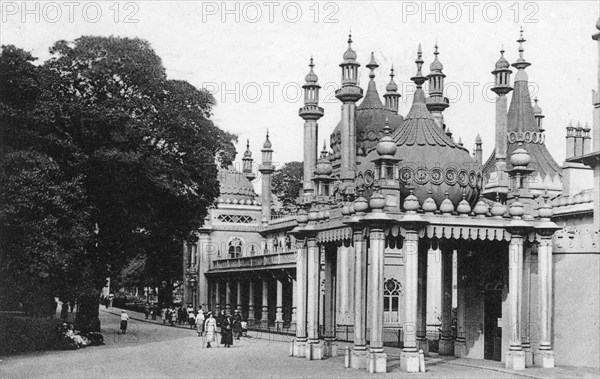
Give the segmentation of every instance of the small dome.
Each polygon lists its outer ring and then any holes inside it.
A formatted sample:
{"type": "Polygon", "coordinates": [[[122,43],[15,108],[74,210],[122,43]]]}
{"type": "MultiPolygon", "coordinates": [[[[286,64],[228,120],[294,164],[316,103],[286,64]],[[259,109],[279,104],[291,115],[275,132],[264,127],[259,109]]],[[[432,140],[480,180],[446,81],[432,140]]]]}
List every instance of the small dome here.
{"type": "Polygon", "coordinates": [[[264,150],[265,149],[271,149],[272,147],[272,145],[269,139],[269,134],[267,130],[266,139],[263,145],[264,150]]]}
{"type": "Polygon", "coordinates": [[[499,198],[497,196],[496,201],[490,211],[493,217],[502,217],[506,212],[506,206],[502,204],[499,202],[499,198]]]}
{"type": "Polygon", "coordinates": [[[501,56],[497,62],[496,61],[495,68],[496,70],[500,70],[509,69],[510,65],[510,64],[504,57],[504,50],[501,50],[501,56]]]}
{"type": "Polygon", "coordinates": [[[301,209],[297,214],[296,220],[298,223],[299,224],[305,224],[309,221],[308,214],[304,209],[301,209]]]}
{"type": "Polygon", "coordinates": [[[331,175],[333,171],[333,167],[330,161],[326,156],[322,156],[318,161],[316,167],[316,174],[320,176],[327,176],[331,175]]]}
{"type": "Polygon", "coordinates": [[[457,208],[457,212],[461,215],[467,215],[471,212],[471,208],[469,204],[466,200],[466,194],[463,194],[463,198],[459,203],[457,208]]]}
{"type": "Polygon", "coordinates": [[[313,58],[311,57],[309,66],[310,68],[310,72],[305,76],[305,80],[307,84],[311,84],[319,82],[318,81],[318,76],[314,73],[313,68],[314,67],[313,58]]]}
{"type": "Polygon", "coordinates": [[[389,124],[389,120],[387,117],[384,129],[385,136],[381,138],[376,147],[377,153],[382,157],[389,156],[387,157],[392,157],[396,154],[397,146],[393,139],[389,136],[391,131],[389,124]]]}
{"type": "Polygon", "coordinates": [[[387,92],[397,92],[399,87],[398,86],[395,82],[393,78],[395,76],[393,67],[391,68],[390,77],[390,82],[387,84],[386,89],[387,92]]]}
{"type": "Polygon", "coordinates": [[[524,207],[522,203],[520,203],[518,197],[515,197],[515,202],[511,204],[509,210],[509,214],[514,218],[519,218],[524,215],[524,207]]]}
{"type": "Polygon", "coordinates": [[[440,206],[440,211],[444,214],[448,214],[453,212],[454,210],[454,206],[452,202],[449,198],[449,193],[445,191],[445,198],[442,202],[440,206]]]}
{"type": "Polygon", "coordinates": [[[218,173],[218,178],[220,185],[220,192],[221,200],[226,198],[225,202],[229,204],[233,203],[236,204],[243,200],[242,205],[247,200],[251,201],[255,199],[256,195],[252,183],[248,180],[244,174],[236,170],[233,165],[226,169],[220,167],[218,173]]]}
{"type": "Polygon", "coordinates": [[[364,197],[361,196],[354,200],[353,204],[354,210],[357,213],[364,213],[368,209],[369,205],[367,201],[364,197]]]}
{"type": "Polygon", "coordinates": [[[371,197],[369,203],[370,208],[374,211],[378,211],[382,210],[385,206],[386,202],[385,198],[381,193],[377,191],[371,197]]]}
{"type": "Polygon", "coordinates": [[[434,60],[430,65],[430,71],[433,73],[441,73],[443,69],[443,65],[442,64],[438,59],[439,52],[438,51],[438,47],[436,43],[435,48],[434,54],[435,56],[434,60]]]}
{"type": "Polygon", "coordinates": [[[424,212],[428,213],[432,213],[436,211],[437,209],[437,205],[434,200],[431,196],[433,191],[429,190],[428,193],[429,197],[425,199],[425,200],[422,205],[422,208],[424,212]]]}
{"type": "Polygon", "coordinates": [[[404,201],[403,206],[404,210],[410,212],[416,212],[419,208],[419,203],[418,198],[414,195],[412,190],[411,189],[409,196],[406,197],[404,201]]]}
{"type": "Polygon", "coordinates": [[[518,166],[523,167],[527,167],[531,161],[531,157],[528,151],[526,150],[522,147],[522,143],[519,143],[519,148],[513,151],[510,158],[510,162],[513,167],[517,167],[518,166]]]}
{"type": "Polygon", "coordinates": [[[351,35],[349,35],[348,44],[348,48],[346,51],[343,55],[343,59],[346,61],[352,61],[356,60],[357,56],[356,52],[353,50],[351,46],[352,42],[351,35]]]}
{"type": "Polygon", "coordinates": [[[485,217],[485,216],[489,210],[488,206],[483,199],[481,195],[480,199],[475,206],[473,210],[474,214],[479,217],[485,217]]]}
{"type": "Polygon", "coordinates": [[[245,152],[244,153],[243,157],[246,158],[251,158],[252,156],[252,152],[250,151],[249,144],[249,138],[247,141],[247,148],[245,152]]]}

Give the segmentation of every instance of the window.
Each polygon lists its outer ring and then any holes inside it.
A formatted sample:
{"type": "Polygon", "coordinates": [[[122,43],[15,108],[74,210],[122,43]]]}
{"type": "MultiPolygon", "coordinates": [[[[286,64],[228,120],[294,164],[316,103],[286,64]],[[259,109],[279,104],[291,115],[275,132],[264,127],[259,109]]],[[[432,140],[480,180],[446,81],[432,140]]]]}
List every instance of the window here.
{"type": "Polygon", "coordinates": [[[229,242],[228,253],[228,258],[240,258],[242,255],[242,242],[240,239],[236,238],[229,242]]]}
{"type": "Polygon", "coordinates": [[[399,309],[400,297],[402,288],[401,284],[397,280],[392,278],[387,280],[384,285],[384,323],[399,323],[399,309]]]}

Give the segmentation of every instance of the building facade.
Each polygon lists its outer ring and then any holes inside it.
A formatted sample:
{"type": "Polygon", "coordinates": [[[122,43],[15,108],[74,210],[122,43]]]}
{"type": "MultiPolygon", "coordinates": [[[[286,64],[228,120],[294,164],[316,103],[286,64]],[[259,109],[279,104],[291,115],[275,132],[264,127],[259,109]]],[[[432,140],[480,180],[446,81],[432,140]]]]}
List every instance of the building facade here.
{"type": "MultiPolygon", "coordinates": [[[[240,312],[253,326],[295,332],[289,355],[314,360],[338,355],[337,340],[354,341],[348,365],[374,373],[388,370],[384,344],[393,341],[402,346],[401,369],[408,372],[419,372],[419,357],[436,350],[439,354],[502,361],[512,370],[560,365],[598,366],[600,346],[599,303],[600,239],[600,62],[597,90],[593,92],[593,139],[588,126],[567,127],[567,160],[560,166],[545,145],[544,115],[538,101],[530,96],[522,30],[518,44],[519,59],[511,65],[502,53],[493,70],[496,105],[494,150],[483,163],[481,138],[477,138],[472,154],[454,137],[443,115],[450,102],[444,96],[444,75],[437,45],[428,75],[424,75],[421,45],[417,51],[414,100],[406,116],[398,114],[399,95],[393,69],[382,101],[375,80],[378,64],[372,53],[368,65],[370,80],[365,91],[358,84],[359,63],[350,38],[341,63],[342,81],[336,95],[341,104],[341,117],[326,146],[318,153],[318,122],[325,112],[319,105],[319,85],[312,58],[304,86],[304,105],[298,112],[304,123],[304,176],[302,193],[297,202],[301,210],[294,216],[276,217],[271,215],[272,146],[268,134],[262,150],[260,197],[253,190],[252,156],[249,146],[244,154],[242,173],[232,168],[220,170],[221,196],[193,243],[184,244],[185,299],[205,309],[240,312]]],[[[600,59],[600,32],[593,35],[600,59]]]]}

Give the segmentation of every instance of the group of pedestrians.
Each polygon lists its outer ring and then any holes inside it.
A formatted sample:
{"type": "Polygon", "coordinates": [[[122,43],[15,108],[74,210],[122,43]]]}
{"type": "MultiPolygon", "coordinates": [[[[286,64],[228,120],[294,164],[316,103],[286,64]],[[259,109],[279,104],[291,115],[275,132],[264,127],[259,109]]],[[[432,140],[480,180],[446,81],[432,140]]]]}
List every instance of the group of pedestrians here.
{"type": "MultiPolygon", "coordinates": [[[[172,327],[176,324],[180,325],[189,324],[190,328],[194,328],[196,324],[196,318],[197,316],[191,304],[190,303],[186,309],[182,304],[180,307],[169,306],[171,307],[163,307],[161,311],[161,318],[164,324],[169,323],[172,327]]],[[[198,312],[198,314],[202,312],[201,307],[198,312]]]]}
{"type": "Polygon", "coordinates": [[[221,309],[221,313],[215,318],[212,312],[208,312],[204,325],[204,331],[201,331],[199,326],[198,329],[198,336],[202,336],[205,331],[206,335],[207,348],[211,348],[211,343],[217,342],[217,333],[221,333],[221,344],[228,348],[229,348],[233,345],[234,335],[237,340],[239,340],[243,330],[242,325],[243,321],[241,315],[237,310],[233,316],[227,315],[225,311],[221,309]]]}

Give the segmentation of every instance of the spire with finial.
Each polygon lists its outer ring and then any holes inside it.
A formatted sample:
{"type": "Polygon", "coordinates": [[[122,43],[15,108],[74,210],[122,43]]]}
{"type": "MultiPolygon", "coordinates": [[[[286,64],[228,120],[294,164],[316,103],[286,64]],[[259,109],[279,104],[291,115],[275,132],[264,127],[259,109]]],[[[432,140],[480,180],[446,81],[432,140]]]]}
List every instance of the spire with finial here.
{"type": "Polygon", "coordinates": [[[352,39],[351,33],[350,31],[348,38],[348,47],[346,51],[343,56],[344,61],[352,61],[356,60],[357,56],[355,51],[352,48],[352,44],[353,40],[352,39]]]}
{"type": "Polygon", "coordinates": [[[415,76],[410,79],[416,84],[416,89],[414,95],[413,103],[425,103],[425,95],[422,88],[423,83],[428,79],[422,75],[422,67],[424,62],[422,58],[422,52],[421,45],[419,42],[417,54],[417,58],[415,62],[417,66],[417,72],[415,76]]]}
{"type": "Polygon", "coordinates": [[[299,110],[299,116],[306,120],[319,120],[323,115],[323,108],[318,107],[319,99],[319,91],[321,87],[318,83],[318,78],[314,71],[315,64],[312,56],[311,56],[309,65],[310,69],[309,73],[305,77],[305,83],[302,87],[304,91],[304,107],[299,110]]]}
{"type": "Polygon", "coordinates": [[[520,32],[520,36],[517,41],[519,44],[519,57],[516,62],[511,65],[518,70],[514,81],[527,81],[527,76],[524,70],[532,64],[528,62],[524,59],[523,52],[524,54],[524,48],[523,43],[526,41],[523,35],[523,29],[521,26],[520,32]]]}
{"type": "Polygon", "coordinates": [[[250,150],[249,139],[247,139],[246,150],[244,153],[242,160],[243,169],[243,173],[251,182],[255,177],[255,176],[252,170],[253,168],[252,166],[253,162],[252,153],[250,150]]]}
{"type": "Polygon", "coordinates": [[[399,98],[402,96],[398,92],[398,85],[394,82],[394,75],[395,77],[393,64],[390,71],[390,81],[386,87],[386,93],[384,94],[385,104],[386,107],[394,112],[397,112],[399,107],[399,98]]]}
{"type": "Polygon", "coordinates": [[[372,81],[375,77],[375,75],[374,70],[379,67],[379,66],[375,60],[374,56],[374,52],[371,52],[371,55],[370,62],[365,66],[370,69],[370,72],[369,77],[372,81]]]}
{"type": "Polygon", "coordinates": [[[349,34],[348,43],[348,47],[343,56],[343,62],[339,65],[342,69],[342,86],[356,86],[358,83],[358,68],[360,65],[356,60],[357,56],[356,52],[352,48],[352,39],[351,34],[349,34]]]}
{"type": "Polygon", "coordinates": [[[431,72],[427,76],[429,80],[429,96],[426,103],[428,109],[431,113],[437,125],[443,130],[444,121],[442,112],[449,107],[449,100],[443,96],[445,74],[442,72],[443,66],[438,59],[439,52],[437,43],[436,42],[434,53],[435,58],[430,67],[431,72]]]}
{"type": "Polygon", "coordinates": [[[271,142],[269,138],[269,132],[267,128],[266,135],[266,139],[263,145],[263,150],[260,151],[265,151],[265,150],[273,148],[271,142]]]}

